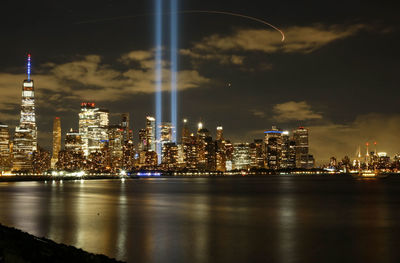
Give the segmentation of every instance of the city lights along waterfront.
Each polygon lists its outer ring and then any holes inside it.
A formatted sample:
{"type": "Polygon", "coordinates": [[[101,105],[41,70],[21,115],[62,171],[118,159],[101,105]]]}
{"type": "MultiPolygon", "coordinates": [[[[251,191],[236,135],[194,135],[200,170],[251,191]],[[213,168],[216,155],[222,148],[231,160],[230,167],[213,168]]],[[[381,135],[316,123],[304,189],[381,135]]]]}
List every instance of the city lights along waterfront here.
{"type": "Polygon", "coordinates": [[[56,262],[209,263],[263,262],[282,263],[312,262],[335,263],[400,263],[400,123],[398,78],[400,50],[398,3],[347,1],[345,6],[335,1],[212,1],[149,0],[117,1],[22,1],[5,1],[2,7],[2,31],[0,70],[0,263],[56,262]]]}
{"type": "Polygon", "coordinates": [[[144,116],[145,128],[135,131],[131,129],[129,113],[120,113],[120,123],[111,124],[109,120],[109,109],[100,108],[95,102],[82,102],[78,114],[78,130],[71,129],[63,136],[61,135],[62,116],[54,117],[52,144],[52,153],[38,146],[37,140],[38,134],[35,110],[35,90],[31,74],[31,54],[27,55],[27,79],[23,81],[20,123],[16,128],[12,139],[7,123],[0,126],[1,131],[0,166],[2,174],[7,176],[18,175],[41,175],[57,177],[78,177],[104,174],[119,176],[150,176],[173,175],[187,176],[200,175],[246,175],[295,174],[313,175],[322,174],[336,174],[340,173],[363,177],[378,177],[397,173],[400,166],[400,155],[391,158],[384,152],[377,152],[377,143],[373,142],[373,149],[367,141],[364,151],[360,146],[356,156],[345,156],[340,160],[332,157],[329,163],[315,166],[315,158],[309,150],[309,129],[299,126],[291,131],[284,131],[275,126],[267,130],[252,142],[233,142],[224,136],[224,126],[216,126],[216,139],[200,121],[195,132],[189,129],[189,119],[183,119],[180,132],[180,140],[176,140],[178,127],[173,123],[157,121],[154,116],[144,116]],[[61,137],[65,137],[63,150],[62,148],[61,137]]]}

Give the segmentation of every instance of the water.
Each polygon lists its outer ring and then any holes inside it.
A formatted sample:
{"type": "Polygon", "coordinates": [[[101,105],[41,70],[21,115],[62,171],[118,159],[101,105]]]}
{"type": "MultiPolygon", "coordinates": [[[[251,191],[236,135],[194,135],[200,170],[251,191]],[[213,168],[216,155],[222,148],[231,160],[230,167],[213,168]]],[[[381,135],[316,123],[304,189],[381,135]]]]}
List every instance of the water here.
{"type": "Polygon", "coordinates": [[[398,246],[400,239],[400,178],[390,178],[378,180],[357,180],[352,178],[282,177],[239,178],[170,178],[119,180],[110,180],[58,182],[30,182],[0,183],[0,222],[23,230],[38,236],[44,236],[59,242],[76,246],[95,253],[100,253],[130,262],[400,262],[400,250],[398,246]]]}

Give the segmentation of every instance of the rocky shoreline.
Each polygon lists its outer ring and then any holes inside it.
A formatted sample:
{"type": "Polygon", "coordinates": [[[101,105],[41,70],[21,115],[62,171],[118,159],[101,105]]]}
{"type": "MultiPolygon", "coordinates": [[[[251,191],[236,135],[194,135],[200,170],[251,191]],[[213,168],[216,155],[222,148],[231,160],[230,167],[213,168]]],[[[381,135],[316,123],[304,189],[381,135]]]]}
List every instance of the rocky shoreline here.
{"type": "Polygon", "coordinates": [[[0,224],[0,263],[12,263],[16,262],[20,263],[37,262],[51,262],[55,263],[80,262],[111,263],[123,262],[108,257],[104,255],[94,254],[85,251],[72,246],[57,243],[51,240],[44,238],[39,238],[14,228],[7,227],[0,224]]]}

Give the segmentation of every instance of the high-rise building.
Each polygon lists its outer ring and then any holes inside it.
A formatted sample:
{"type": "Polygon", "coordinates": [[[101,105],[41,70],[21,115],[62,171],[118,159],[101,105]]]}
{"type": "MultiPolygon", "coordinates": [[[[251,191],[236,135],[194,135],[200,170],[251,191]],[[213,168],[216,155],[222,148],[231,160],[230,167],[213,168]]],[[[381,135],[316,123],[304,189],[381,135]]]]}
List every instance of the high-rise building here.
{"type": "Polygon", "coordinates": [[[186,144],[186,143],[190,142],[190,132],[188,126],[188,121],[187,119],[183,119],[182,131],[181,138],[181,142],[182,144],[186,144]]]}
{"type": "Polygon", "coordinates": [[[207,139],[211,136],[210,135],[209,131],[205,128],[203,128],[203,124],[199,122],[198,126],[197,137],[197,141],[198,161],[198,167],[196,167],[200,170],[206,170],[208,165],[207,164],[207,146],[209,143],[210,139],[207,139]]]}
{"type": "Polygon", "coordinates": [[[233,157],[233,169],[242,170],[250,168],[251,163],[250,150],[250,145],[247,143],[235,143],[233,147],[234,148],[233,157]]]}
{"type": "Polygon", "coordinates": [[[179,159],[178,152],[178,148],[176,144],[172,142],[166,142],[168,143],[164,143],[162,147],[162,166],[166,169],[168,170],[175,169],[178,167],[178,157],[179,159]]]}
{"type": "Polygon", "coordinates": [[[155,134],[156,130],[155,123],[155,118],[150,116],[147,116],[146,119],[146,145],[146,150],[149,151],[155,151],[156,149],[156,138],[155,134]]]}
{"type": "Polygon", "coordinates": [[[296,167],[296,168],[300,168],[307,169],[312,168],[314,165],[314,160],[313,156],[309,154],[309,140],[308,129],[307,129],[303,127],[299,127],[299,128],[293,131],[293,138],[295,142],[296,167]]]}
{"type": "Polygon", "coordinates": [[[221,141],[224,140],[223,135],[223,127],[221,126],[217,126],[216,131],[217,129],[216,134],[216,139],[217,141],[221,141]]]}
{"type": "Polygon", "coordinates": [[[280,168],[285,169],[292,169],[296,167],[295,143],[295,141],[294,140],[290,138],[289,133],[288,131],[284,131],[282,134],[282,150],[280,168]]]}
{"type": "Polygon", "coordinates": [[[11,168],[11,153],[10,136],[9,129],[8,125],[1,123],[0,124],[0,171],[4,171],[12,169],[11,168]]]}
{"type": "Polygon", "coordinates": [[[174,129],[171,123],[162,123],[160,127],[159,126],[161,133],[161,144],[165,143],[172,142],[173,129],[174,129]]]}
{"type": "Polygon", "coordinates": [[[86,102],[81,104],[81,111],[79,114],[79,133],[82,134],[83,148],[85,156],[87,156],[91,153],[101,150],[105,145],[108,141],[108,135],[109,115],[108,110],[96,108],[94,103],[88,103],[86,102]]]}
{"type": "Polygon", "coordinates": [[[225,143],[227,143],[223,140],[219,140],[215,141],[215,155],[216,163],[216,170],[219,171],[223,172],[226,171],[226,152],[225,143]]]}
{"type": "Polygon", "coordinates": [[[261,139],[255,139],[253,143],[251,143],[249,147],[250,147],[251,167],[254,168],[263,168],[264,166],[264,162],[265,156],[264,158],[263,144],[263,140],[261,139]]]}
{"type": "Polygon", "coordinates": [[[65,149],[59,152],[58,157],[58,161],[56,164],[56,168],[64,170],[72,170],[77,171],[85,168],[86,164],[86,159],[83,152],[83,146],[82,135],[77,131],[70,129],[70,131],[66,133],[65,139],[64,143],[65,149]]]}
{"type": "Polygon", "coordinates": [[[282,134],[283,132],[278,129],[274,126],[273,126],[271,130],[268,130],[264,132],[265,136],[264,140],[265,146],[265,164],[267,168],[272,169],[279,169],[281,164],[282,152],[282,134]]]}
{"type": "Polygon", "coordinates": [[[23,81],[22,92],[22,98],[21,111],[20,124],[16,127],[14,139],[14,147],[13,149],[14,153],[13,170],[19,171],[24,170],[28,171],[32,169],[32,162],[33,152],[37,150],[37,132],[35,112],[34,85],[34,83],[30,76],[31,74],[31,57],[28,53],[27,66],[27,79],[23,81]]]}
{"type": "Polygon", "coordinates": [[[83,146],[82,133],[81,135],[78,131],[74,131],[73,129],[70,129],[70,131],[66,133],[65,142],[65,150],[75,152],[83,152],[83,146]]]}
{"type": "Polygon", "coordinates": [[[121,128],[123,131],[123,143],[125,143],[129,141],[132,137],[130,127],[130,117],[129,113],[123,113],[121,116],[121,128]]]}
{"type": "Polygon", "coordinates": [[[139,132],[138,152],[145,151],[147,150],[147,144],[146,129],[140,129],[139,132]]]}
{"type": "Polygon", "coordinates": [[[111,125],[109,126],[108,135],[109,141],[108,146],[110,154],[111,162],[111,168],[115,170],[116,169],[118,169],[122,167],[123,153],[123,147],[125,144],[124,140],[125,138],[124,136],[126,131],[122,126],[118,125],[111,125]]]}
{"type": "Polygon", "coordinates": [[[199,149],[197,137],[193,134],[191,134],[189,138],[185,144],[183,145],[184,159],[185,167],[190,170],[195,170],[198,168],[199,162],[199,149]]]}
{"type": "Polygon", "coordinates": [[[51,164],[51,168],[55,168],[56,164],[58,160],[58,154],[61,150],[61,125],[60,118],[56,116],[53,122],[53,144],[52,151],[51,164]]]}

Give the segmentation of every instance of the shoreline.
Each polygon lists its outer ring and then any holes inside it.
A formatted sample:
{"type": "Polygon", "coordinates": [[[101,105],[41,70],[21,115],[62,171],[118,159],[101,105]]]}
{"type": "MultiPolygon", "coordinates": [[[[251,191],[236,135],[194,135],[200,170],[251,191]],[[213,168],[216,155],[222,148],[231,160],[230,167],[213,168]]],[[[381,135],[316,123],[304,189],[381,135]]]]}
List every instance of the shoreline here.
{"type": "Polygon", "coordinates": [[[52,240],[42,237],[38,237],[22,231],[18,229],[6,226],[0,224],[0,262],[19,262],[23,263],[34,262],[85,262],[108,263],[120,263],[124,262],[113,259],[101,254],[94,254],[72,246],[54,242],[52,240]]]}
{"type": "MultiPolygon", "coordinates": [[[[275,178],[280,177],[308,177],[313,178],[320,177],[324,178],[335,177],[341,177],[345,178],[354,177],[354,174],[346,173],[339,173],[333,174],[329,173],[317,174],[294,173],[292,174],[288,173],[284,174],[248,174],[244,175],[239,173],[235,174],[225,175],[227,174],[217,174],[198,173],[189,175],[181,174],[163,174],[155,176],[153,175],[133,175],[129,176],[109,175],[97,175],[75,176],[62,176],[40,175],[26,175],[0,176],[0,182],[24,182],[35,181],[39,182],[56,181],[65,181],[88,180],[121,180],[130,179],[153,178],[197,178],[201,177],[206,178],[239,178],[246,177],[251,178],[260,177],[258,178],[267,177],[271,177],[275,178]]],[[[388,173],[386,177],[393,178],[400,178],[400,175],[396,173],[388,173]]]]}

